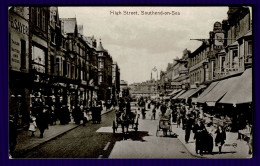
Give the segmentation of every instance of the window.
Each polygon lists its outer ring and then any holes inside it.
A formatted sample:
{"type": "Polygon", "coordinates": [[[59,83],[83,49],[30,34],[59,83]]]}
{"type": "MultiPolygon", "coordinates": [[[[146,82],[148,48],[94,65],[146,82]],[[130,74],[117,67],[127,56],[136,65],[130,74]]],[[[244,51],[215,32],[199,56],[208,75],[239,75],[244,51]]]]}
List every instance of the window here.
{"type": "Polygon", "coordinates": [[[100,60],[102,61],[99,61],[98,68],[99,68],[103,69],[104,67],[104,61],[100,60]]]}
{"type": "Polygon", "coordinates": [[[238,51],[237,50],[233,50],[232,52],[233,56],[232,54],[233,58],[232,68],[233,67],[235,68],[238,67],[239,63],[238,56],[238,51]]]}
{"type": "Polygon", "coordinates": [[[40,8],[38,6],[36,9],[37,11],[37,15],[36,13],[37,17],[36,20],[37,24],[36,24],[39,28],[41,24],[41,17],[40,8]]]}
{"type": "Polygon", "coordinates": [[[37,8],[33,7],[31,9],[32,23],[37,23],[37,14],[36,9],[37,8]]]}
{"type": "Polygon", "coordinates": [[[74,79],[75,77],[75,66],[73,64],[71,67],[71,78],[74,79]]]}
{"type": "Polygon", "coordinates": [[[221,57],[220,58],[221,63],[220,66],[221,72],[224,71],[225,63],[225,57],[223,56],[221,57]]]}
{"type": "Polygon", "coordinates": [[[248,55],[252,56],[252,41],[248,41],[248,55]]]}
{"type": "Polygon", "coordinates": [[[70,78],[71,78],[71,72],[70,63],[67,63],[67,77],[70,78]]]}
{"type": "Polygon", "coordinates": [[[41,27],[43,31],[46,31],[46,20],[45,13],[46,15],[45,10],[42,10],[42,18],[41,23],[42,23],[41,27]]]}
{"type": "Polygon", "coordinates": [[[25,69],[26,67],[26,41],[22,39],[21,40],[21,69],[25,69]]]}
{"type": "Polygon", "coordinates": [[[67,74],[67,68],[66,61],[64,60],[62,60],[63,64],[63,76],[66,76],[67,74]]]}
{"type": "Polygon", "coordinates": [[[52,54],[50,57],[51,65],[50,63],[51,67],[50,65],[51,70],[50,68],[51,71],[50,71],[52,75],[54,72],[54,66],[55,68],[54,60],[54,56],[52,54]]]}
{"type": "Polygon", "coordinates": [[[55,44],[57,42],[55,40],[56,36],[55,32],[51,32],[51,42],[55,44]]]}
{"type": "Polygon", "coordinates": [[[61,63],[60,58],[56,58],[56,62],[57,66],[56,64],[57,67],[56,72],[57,70],[57,75],[60,76],[61,74],[61,63]]]}
{"type": "Polygon", "coordinates": [[[100,84],[101,82],[102,84],[103,79],[102,75],[99,75],[99,80],[98,78],[100,84]]]}

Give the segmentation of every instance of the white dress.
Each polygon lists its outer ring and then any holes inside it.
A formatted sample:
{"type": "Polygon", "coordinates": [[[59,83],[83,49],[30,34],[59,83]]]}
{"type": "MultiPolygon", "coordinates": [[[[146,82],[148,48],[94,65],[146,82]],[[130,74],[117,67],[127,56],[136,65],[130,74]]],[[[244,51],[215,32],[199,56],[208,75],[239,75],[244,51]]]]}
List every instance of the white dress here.
{"type": "Polygon", "coordinates": [[[36,130],[36,122],[34,121],[32,122],[31,122],[29,127],[29,131],[31,131],[35,132],[36,130]]]}

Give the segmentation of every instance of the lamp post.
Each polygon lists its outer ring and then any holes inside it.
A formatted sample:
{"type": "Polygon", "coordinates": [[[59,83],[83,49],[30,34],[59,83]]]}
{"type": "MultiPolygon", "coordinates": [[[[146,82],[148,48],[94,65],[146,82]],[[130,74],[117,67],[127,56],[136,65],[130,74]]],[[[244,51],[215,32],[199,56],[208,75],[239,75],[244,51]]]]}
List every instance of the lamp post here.
{"type": "Polygon", "coordinates": [[[153,72],[157,72],[156,81],[156,95],[157,97],[158,89],[158,71],[156,67],[156,65],[152,70],[153,72]]]}

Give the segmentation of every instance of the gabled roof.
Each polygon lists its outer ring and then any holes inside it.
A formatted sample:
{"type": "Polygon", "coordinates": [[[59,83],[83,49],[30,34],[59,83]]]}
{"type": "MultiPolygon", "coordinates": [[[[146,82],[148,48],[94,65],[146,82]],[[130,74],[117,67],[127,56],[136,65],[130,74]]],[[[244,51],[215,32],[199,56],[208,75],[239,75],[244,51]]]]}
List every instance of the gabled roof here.
{"type": "Polygon", "coordinates": [[[68,33],[73,33],[75,32],[76,24],[76,18],[63,18],[59,19],[61,20],[63,28],[63,33],[67,34],[68,33]]]}
{"type": "Polygon", "coordinates": [[[103,48],[102,43],[100,38],[100,41],[97,47],[96,51],[101,52],[108,52],[103,48]]]}

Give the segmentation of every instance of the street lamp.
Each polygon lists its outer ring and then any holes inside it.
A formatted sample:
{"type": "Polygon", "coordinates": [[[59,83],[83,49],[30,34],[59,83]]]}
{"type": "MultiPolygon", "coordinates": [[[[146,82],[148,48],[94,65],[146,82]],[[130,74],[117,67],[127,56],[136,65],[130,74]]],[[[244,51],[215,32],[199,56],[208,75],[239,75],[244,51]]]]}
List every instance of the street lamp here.
{"type": "Polygon", "coordinates": [[[156,95],[157,97],[158,89],[158,71],[156,67],[156,65],[152,70],[153,72],[157,72],[156,81],[156,95]]]}

